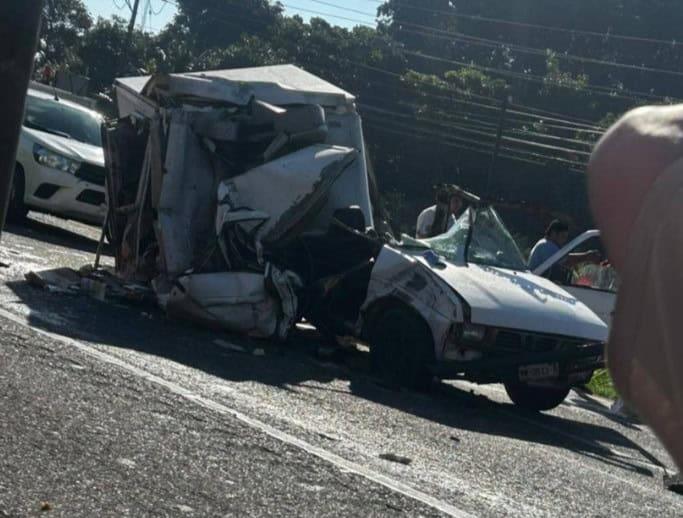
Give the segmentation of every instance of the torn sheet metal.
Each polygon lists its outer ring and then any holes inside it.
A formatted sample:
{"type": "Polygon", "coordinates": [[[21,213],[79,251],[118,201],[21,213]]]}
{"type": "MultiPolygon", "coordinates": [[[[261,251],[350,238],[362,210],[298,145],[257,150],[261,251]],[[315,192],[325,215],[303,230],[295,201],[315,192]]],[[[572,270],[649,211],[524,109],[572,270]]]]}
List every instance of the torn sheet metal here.
{"type": "Polygon", "coordinates": [[[242,272],[227,272],[185,275],[178,278],[166,302],[166,309],[169,315],[199,322],[213,327],[222,328],[260,338],[274,338],[285,339],[293,326],[297,317],[298,301],[295,292],[300,286],[300,281],[294,273],[281,271],[269,265],[265,274],[242,272]]]}
{"type": "MultiPolygon", "coordinates": [[[[362,130],[352,95],[300,69],[289,65],[283,66],[118,79],[116,85],[120,119],[106,129],[111,198],[112,243],[116,250],[116,272],[124,278],[151,282],[159,302],[172,315],[183,316],[254,336],[285,336],[301,313],[299,298],[307,288],[299,276],[312,272],[305,264],[278,263],[277,257],[296,257],[300,250],[286,249],[300,247],[304,234],[318,233],[327,239],[335,214],[350,207],[362,213],[360,233],[373,225],[362,130]]],[[[317,262],[328,262],[323,252],[317,262]]],[[[307,254],[305,262],[316,261],[307,254]]]]}
{"type": "Polygon", "coordinates": [[[274,66],[199,72],[178,74],[121,78],[115,81],[119,102],[119,114],[123,117],[140,110],[146,111],[163,97],[197,98],[218,103],[230,103],[244,106],[253,97],[275,105],[297,105],[316,104],[328,107],[350,107],[355,100],[354,96],[324,80],[293,65],[277,65],[274,66]],[[140,97],[146,99],[144,106],[132,100],[140,97]]]}
{"type": "Polygon", "coordinates": [[[168,149],[165,162],[165,169],[158,207],[158,228],[162,238],[161,248],[167,273],[171,276],[179,275],[193,267],[196,256],[204,250],[208,242],[213,240],[215,211],[215,184],[214,171],[210,158],[194,134],[191,127],[195,117],[194,113],[178,109],[171,112],[168,134],[168,149]]]}
{"type": "Polygon", "coordinates": [[[74,270],[70,268],[58,268],[49,270],[37,271],[30,271],[25,274],[26,280],[31,284],[51,292],[70,293],[76,293],[80,287],[81,276],[74,270]]]}
{"type": "Polygon", "coordinates": [[[298,230],[313,225],[311,220],[320,211],[333,184],[358,157],[354,149],[331,146],[316,145],[291,154],[224,182],[219,189],[221,197],[218,212],[224,221],[227,217],[227,213],[245,207],[262,214],[268,214],[268,218],[261,221],[254,238],[258,250],[262,247],[262,243],[266,244],[288,239],[298,230]]]}
{"type": "Polygon", "coordinates": [[[385,245],[375,262],[368,287],[367,297],[361,308],[362,318],[358,325],[362,328],[364,319],[375,304],[390,300],[402,301],[409,307],[418,312],[431,329],[434,341],[435,357],[438,361],[444,358],[449,333],[454,322],[464,321],[464,306],[453,290],[419,260],[385,245]]]}

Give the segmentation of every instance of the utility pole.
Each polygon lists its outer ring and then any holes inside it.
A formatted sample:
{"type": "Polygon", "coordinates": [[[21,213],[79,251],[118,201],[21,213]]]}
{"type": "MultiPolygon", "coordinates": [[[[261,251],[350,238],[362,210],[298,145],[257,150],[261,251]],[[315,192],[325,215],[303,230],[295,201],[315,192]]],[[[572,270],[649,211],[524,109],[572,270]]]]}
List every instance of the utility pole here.
{"type": "Polygon", "coordinates": [[[140,0],[133,0],[133,11],[130,16],[130,22],[128,22],[128,44],[126,47],[130,46],[130,41],[133,35],[133,29],[135,29],[135,21],[138,16],[138,7],[140,7],[140,0]]]}
{"type": "Polygon", "coordinates": [[[37,49],[38,39],[42,13],[43,0],[24,0],[20,1],[0,1],[0,33],[3,38],[3,43],[0,47],[0,112],[2,116],[0,127],[0,233],[3,227],[10,198],[16,162],[16,154],[24,113],[25,99],[37,49]]]}
{"type": "Polygon", "coordinates": [[[128,25],[124,47],[118,56],[116,66],[118,72],[126,71],[128,67],[127,66],[128,61],[127,56],[131,51],[133,33],[137,16],[140,0],[134,0],[132,8],[132,14],[128,25]]]}
{"type": "Polygon", "coordinates": [[[490,192],[492,177],[495,172],[495,169],[501,145],[507,109],[508,107],[509,99],[507,95],[505,95],[502,102],[498,125],[495,145],[488,173],[485,194],[486,199],[490,196],[490,192]]]}

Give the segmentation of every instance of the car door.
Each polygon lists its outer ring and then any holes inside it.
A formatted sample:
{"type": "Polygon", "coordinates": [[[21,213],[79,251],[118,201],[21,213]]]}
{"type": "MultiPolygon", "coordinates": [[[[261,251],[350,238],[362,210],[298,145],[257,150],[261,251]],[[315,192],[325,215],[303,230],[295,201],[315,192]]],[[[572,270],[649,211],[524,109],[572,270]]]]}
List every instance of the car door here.
{"type": "Polygon", "coordinates": [[[600,250],[605,258],[604,248],[600,240],[600,231],[591,229],[573,240],[537,268],[534,273],[538,275],[549,277],[580,301],[587,306],[610,327],[615,306],[618,283],[618,279],[614,270],[608,263],[599,265],[583,263],[570,268],[561,265],[563,261],[569,254],[583,252],[591,250],[600,250]]]}

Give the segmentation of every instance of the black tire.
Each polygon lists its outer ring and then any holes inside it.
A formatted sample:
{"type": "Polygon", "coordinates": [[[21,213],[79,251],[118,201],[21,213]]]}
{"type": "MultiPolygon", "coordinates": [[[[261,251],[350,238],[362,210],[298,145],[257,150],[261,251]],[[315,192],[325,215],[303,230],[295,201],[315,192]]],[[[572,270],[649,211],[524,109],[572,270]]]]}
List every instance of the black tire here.
{"type": "Polygon", "coordinates": [[[7,211],[7,221],[14,223],[21,223],[27,216],[29,209],[24,203],[25,185],[25,179],[23,170],[20,165],[16,164],[9,204],[7,211]]]}
{"type": "Polygon", "coordinates": [[[408,309],[400,307],[393,307],[382,312],[372,324],[372,331],[370,339],[370,351],[373,368],[388,385],[394,387],[403,387],[426,392],[431,386],[434,377],[431,368],[434,363],[433,339],[430,329],[420,317],[408,309]]]}
{"type": "Polygon", "coordinates": [[[516,381],[514,382],[506,382],[505,387],[507,394],[514,403],[521,408],[533,411],[546,411],[557,407],[565,400],[571,388],[569,387],[555,387],[533,386],[516,381]]]}

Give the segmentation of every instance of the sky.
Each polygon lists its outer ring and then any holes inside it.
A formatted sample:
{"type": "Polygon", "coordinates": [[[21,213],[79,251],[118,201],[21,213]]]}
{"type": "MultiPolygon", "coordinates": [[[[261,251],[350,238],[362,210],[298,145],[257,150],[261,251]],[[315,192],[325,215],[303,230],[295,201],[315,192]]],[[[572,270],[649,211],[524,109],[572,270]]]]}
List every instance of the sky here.
{"type": "MultiPolygon", "coordinates": [[[[331,24],[351,27],[358,24],[358,22],[373,23],[373,16],[367,16],[354,11],[360,11],[374,14],[379,3],[375,0],[325,0],[318,2],[311,0],[281,0],[285,8],[286,14],[292,15],[297,14],[307,20],[311,17],[319,16],[327,19],[331,24]],[[326,3],[345,6],[341,8],[325,5],[326,3]],[[317,14],[309,11],[313,11],[326,14],[317,14]]],[[[158,32],[172,19],[176,9],[171,3],[167,3],[162,0],[140,0],[140,11],[149,2],[151,6],[152,14],[148,12],[145,21],[145,29],[152,32],[158,32]]],[[[130,15],[130,10],[126,4],[126,0],[83,0],[93,17],[101,16],[107,18],[115,14],[128,19],[130,15]]],[[[138,28],[142,21],[142,12],[138,12],[138,28]]]]}

